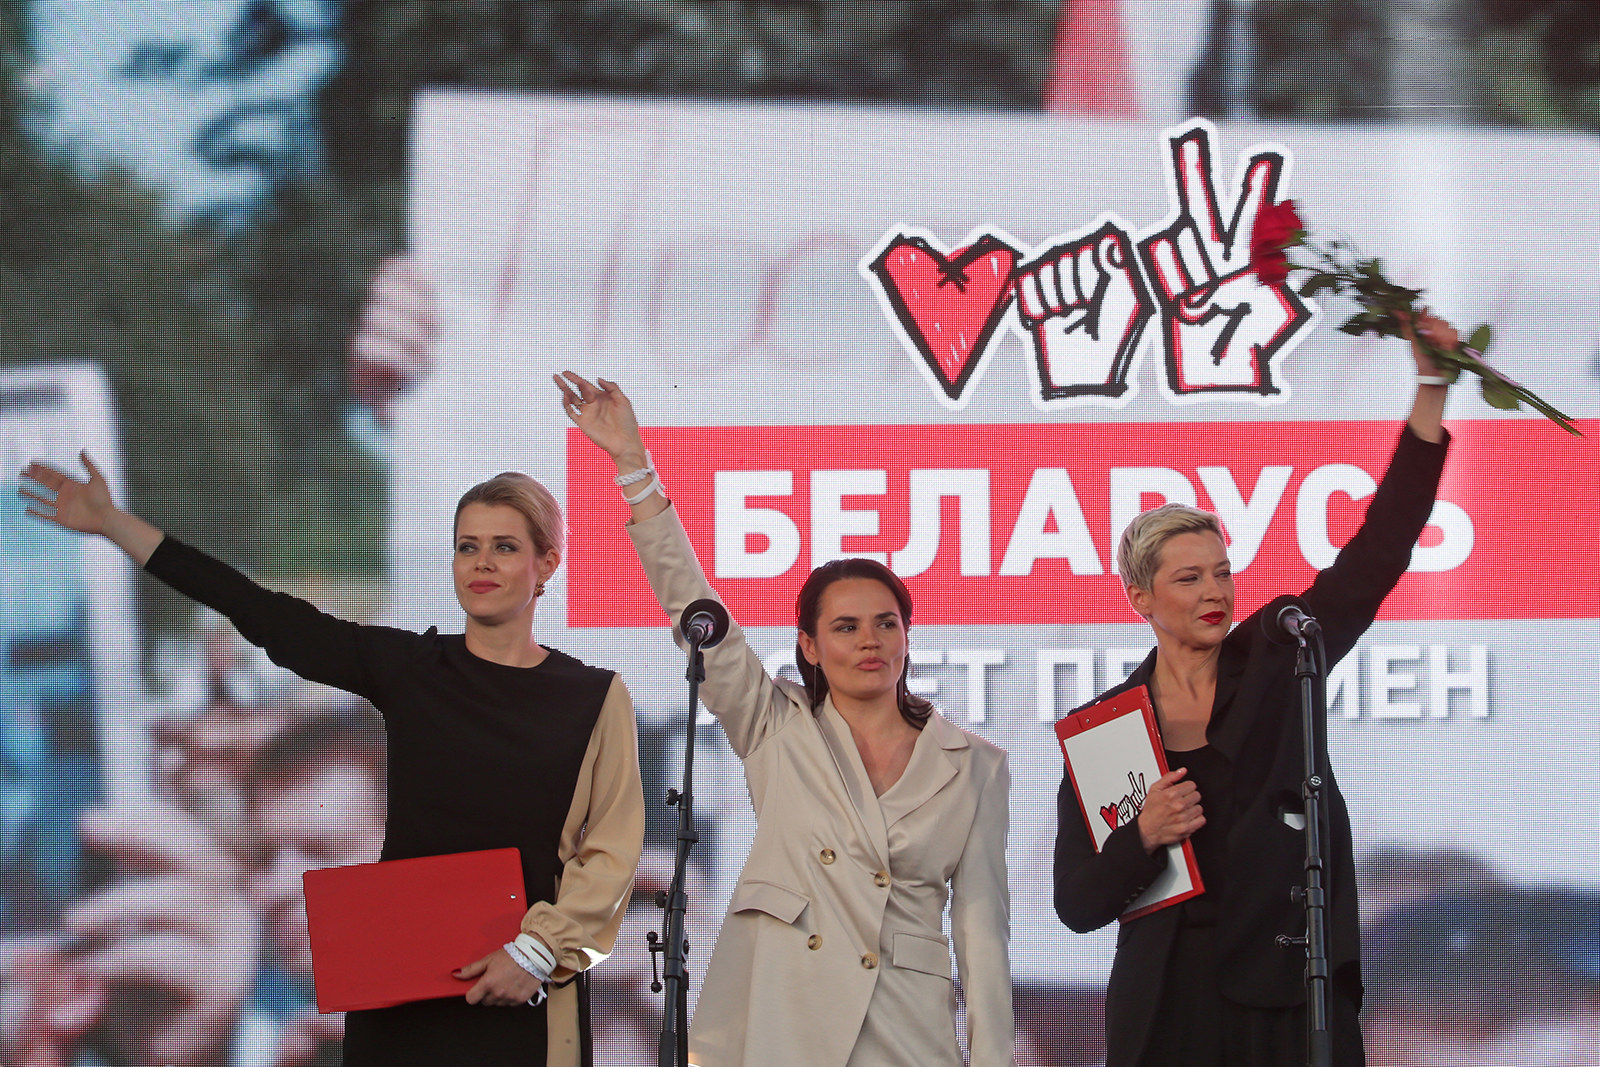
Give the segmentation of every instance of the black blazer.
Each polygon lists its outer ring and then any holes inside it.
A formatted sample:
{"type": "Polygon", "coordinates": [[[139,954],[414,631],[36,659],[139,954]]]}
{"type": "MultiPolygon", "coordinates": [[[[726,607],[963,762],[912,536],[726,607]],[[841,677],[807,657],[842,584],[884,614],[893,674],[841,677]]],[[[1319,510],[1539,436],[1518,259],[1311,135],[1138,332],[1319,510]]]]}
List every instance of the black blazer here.
{"type": "MultiPolygon", "coordinates": [[[[1236,626],[1223,642],[1207,741],[1231,762],[1234,808],[1221,862],[1226,876],[1216,907],[1219,988],[1231,1001],[1258,1007],[1292,1006],[1304,1002],[1304,950],[1277,946],[1275,936],[1304,934],[1304,909],[1290,894],[1304,880],[1304,834],[1284,823],[1281,812],[1302,810],[1303,748],[1294,647],[1270,642],[1262,634],[1258,612],[1236,626]]],[[[1308,610],[1323,626],[1330,667],[1352,649],[1408,566],[1411,552],[1431,512],[1448,444],[1427,444],[1406,428],[1357,533],[1302,595],[1308,610]]],[[[1097,853],[1069,779],[1064,778],[1058,797],[1058,828],[1054,866],[1054,905],[1064,924],[1081,933],[1114,921],[1166,865],[1165,852],[1145,854],[1135,821],[1114,830],[1097,853]]],[[[1166,963],[1183,909],[1172,906],[1122,924],[1106,996],[1107,1066],[1136,1063],[1154,1019],[1166,963]]],[[[1347,808],[1331,772],[1324,798],[1331,863],[1325,874],[1329,955],[1334,987],[1359,1003],[1361,991],[1355,870],[1347,808]]],[[[1156,658],[1154,649],[1139,668],[1096,701],[1149,682],[1156,658]]]]}

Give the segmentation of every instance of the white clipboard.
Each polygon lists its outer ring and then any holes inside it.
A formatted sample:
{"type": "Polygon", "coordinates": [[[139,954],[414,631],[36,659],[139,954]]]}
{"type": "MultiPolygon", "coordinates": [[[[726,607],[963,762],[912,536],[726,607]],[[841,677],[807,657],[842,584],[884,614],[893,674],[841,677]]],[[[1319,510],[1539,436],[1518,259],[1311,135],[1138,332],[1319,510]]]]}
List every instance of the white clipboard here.
{"type": "MultiPolygon", "coordinates": [[[[1077,798],[1097,852],[1114,830],[1137,817],[1151,784],[1168,770],[1147,687],[1139,686],[1070,715],[1056,723],[1055,729],[1077,798]]],[[[1169,846],[1167,867],[1118,919],[1127,921],[1201,894],[1204,889],[1190,840],[1169,846]]]]}

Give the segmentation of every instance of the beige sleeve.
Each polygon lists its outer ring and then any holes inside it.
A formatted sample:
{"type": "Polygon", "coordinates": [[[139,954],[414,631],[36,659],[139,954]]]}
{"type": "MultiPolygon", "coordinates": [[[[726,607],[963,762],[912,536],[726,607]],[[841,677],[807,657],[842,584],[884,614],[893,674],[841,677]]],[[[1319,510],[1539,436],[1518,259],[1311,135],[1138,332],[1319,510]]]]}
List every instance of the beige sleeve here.
{"type": "MultiPolygon", "coordinates": [[[[706,708],[718,719],[736,755],[743,760],[796,713],[805,698],[794,696],[768,675],[761,660],[749,646],[738,623],[733,621],[723,641],[704,652],[706,677],[698,693],[706,708]]],[[[677,626],[682,610],[698,598],[720,599],[709,584],[674,506],[654,516],[631,524],[626,528],[658,601],[673,626],[673,636],[682,648],[685,644],[677,626]]]]}
{"type": "Polygon", "coordinates": [[[534,904],[522,921],[522,932],[537,937],[552,949],[558,962],[552,979],[560,981],[605,959],[611,952],[629,901],[642,850],[645,819],[635,716],[630,696],[620,676],[615,675],[591,737],[558,845],[563,871],[555,902],[534,904]]]}
{"type": "MultiPolygon", "coordinates": [[[[1005,753],[995,750],[998,760],[987,760],[977,809],[963,852],[951,880],[950,925],[960,977],[966,993],[971,1067],[1012,1067],[1015,1036],[1009,956],[1010,914],[1008,877],[1005,853],[1008,836],[1010,777],[1005,753]]],[[[980,771],[977,751],[972,762],[974,771],[980,771]]]]}

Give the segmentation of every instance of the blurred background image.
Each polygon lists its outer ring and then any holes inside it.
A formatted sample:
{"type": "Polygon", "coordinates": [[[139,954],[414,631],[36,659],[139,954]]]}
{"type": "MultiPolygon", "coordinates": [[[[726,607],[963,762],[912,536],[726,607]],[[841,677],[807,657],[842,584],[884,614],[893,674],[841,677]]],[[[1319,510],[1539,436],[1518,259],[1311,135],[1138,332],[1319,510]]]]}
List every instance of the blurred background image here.
{"type": "MultiPolygon", "coordinates": [[[[791,670],[792,630],[781,623],[823,537],[816,501],[827,473],[884,466],[886,489],[833,499],[883,521],[832,528],[846,553],[899,552],[914,539],[905,467],[993,468],[992,559],[970,563],[966,499],[934,508],[936,556],[908,581],[919,603],[914,683],[950,718],[1004,746],[1013,774],[1013,952],[1020,1064],[1097,1065],[1112,932],[1074,936],[1055,920],[1048,898],[1059,764],[1050,723],[1081,700],[1120,679],[1148,643],[1114,603],[1108,481],[1147,436],[1184,423],[1195,454],[1155,455],[1213,507],[1206,470],[1225,466],[1258,504],[1269,472],[1287,464],[1281,502],[1266,505],[1256,575],[1311,575],[1295,505],[1316,465],[1367,463],[1365,439],[1384,454],[1411,388],[1399,343],[1346,338],[1326,300],[1316,332],[1274,365],[1281,394],[1192,404],[1163,383],[1159,329],[1141,341],[1118,404],[1042,404],[1021,327],[1002,332],[965,408],[942,403],[906,353],[857,268],[896,227],[927,229],[949,250],[982,229],[1042,249],[1105,215],[1155,228],[1170,211],[1165,130],[1199,115],[1216,131],[1215,182],[1230,199],[1236,159],[1256,145],[1280,145],[1293,158],[1281,195],[1295,197],[1318,234],[1351,234],[1455,321],[1495,323],[1492,362],[1572,414],[1589,436],[1569,441],[1458,386],[1446,412],[1457,439],[1442,497],[1471,517],[1466,561],[1412,575],[1331,689],[1330,747],[1351,805],[1362,886],[1369,1060],[1374,1065],[1600,1063],[1600,8],[1588,0],[0,0],[0,1062],[8,1067],[292,1067],[337,1062],[342,1022],[315,1013],[298,879],[303,870],[376,858],[383,828],[383,734],[375,712],[347,696],[300,682],[112,551],[23,515],[15,473],[38,457],[73,471],[86,447],[106,472],[120,503],[273,586],[348,618],[419,628],[460,626],[447,572],[451,507],[465,487],[504,468],[545,480],[568,507],[572,551],[540,606],[540,640],[621,672],[634,692],[651,810],[645,864],[615,955],[595,972],[596,1063],[653,1062],[661,999],[649,992],[653,895],[670,877],[674,818],[660,794],[679,783],[683,668],[622,533],[625,510],[574,447],[547,379],[564,367],[621,381],[647,427],[692,536],[771,671],[791,670]],[[1043,560],[1060,613],[1040,622],[1040,592],[1001,576],[1022,493],[997,456],[961,444],[985,437],[1014,444],[1030,469],[1071,467],[1102,574],[1043,560]],[[743,499],[788,516],[799,547],[747,585],[712,549],[721,470],[792,474],[794,494],[743,499]],[[1538,493],[1541,471],[1565,478],[1559,499],[1538,493]],[[783,454],[785,443],[816,440],[815,454],[783,454]]],[[[737,763],[714,724],[701,728],[696,781],[702,839],[690,871],[691,988],[697,988],[754,824],[737,763]]],[[[1324,531],[1337,544],[1359,515],[1328,503],[1324,531]]]]}

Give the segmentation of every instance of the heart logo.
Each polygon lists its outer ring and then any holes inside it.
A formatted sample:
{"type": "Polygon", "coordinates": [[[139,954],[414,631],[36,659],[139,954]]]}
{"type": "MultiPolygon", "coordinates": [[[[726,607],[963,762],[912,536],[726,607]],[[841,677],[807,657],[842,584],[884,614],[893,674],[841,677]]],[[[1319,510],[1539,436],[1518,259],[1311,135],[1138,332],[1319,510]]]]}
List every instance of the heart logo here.
{"type": "Polygon", "coordinates": [[[1110,829],[1116,829],[1118,824],[1118,806],[1113,804],[1101,806],[1100,813],[1110,829]]]}
{"type": "Polygon", "coordinates": [[[970,245],[948,254],[923,237],[902,233],[889,240],[868,267],[908,341],[950,401],[964,405],[967,390],[988,353],[991,341],[1012,297],[1012,278],[1019,251],[991,233],[982,236],[970,245]]]}

